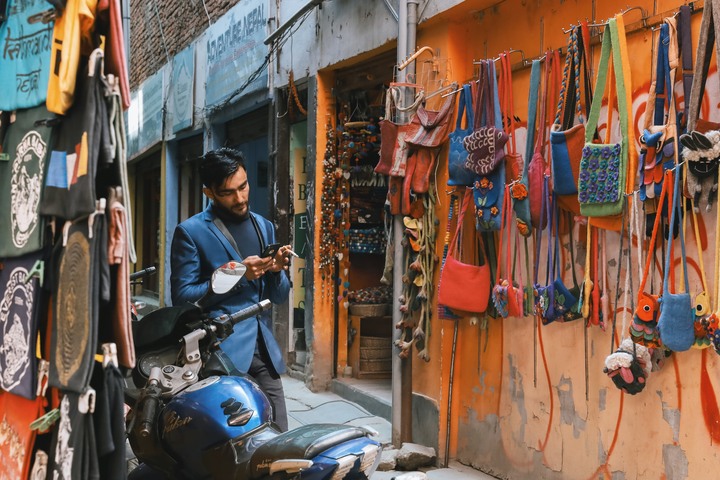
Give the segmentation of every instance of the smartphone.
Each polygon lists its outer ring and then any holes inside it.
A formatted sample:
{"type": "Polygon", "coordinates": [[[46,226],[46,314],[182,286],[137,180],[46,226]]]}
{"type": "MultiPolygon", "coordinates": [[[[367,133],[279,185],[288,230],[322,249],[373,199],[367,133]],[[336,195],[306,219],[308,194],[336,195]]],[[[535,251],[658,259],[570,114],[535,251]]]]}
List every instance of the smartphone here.
{"type": "Polygon", "coordinates": [[[281,243],[276,243],[268,245],[267,245],[260,255],[263,258],[272,257],[270,256],[275,256],[278,250],[282,245],[281,243]]]}

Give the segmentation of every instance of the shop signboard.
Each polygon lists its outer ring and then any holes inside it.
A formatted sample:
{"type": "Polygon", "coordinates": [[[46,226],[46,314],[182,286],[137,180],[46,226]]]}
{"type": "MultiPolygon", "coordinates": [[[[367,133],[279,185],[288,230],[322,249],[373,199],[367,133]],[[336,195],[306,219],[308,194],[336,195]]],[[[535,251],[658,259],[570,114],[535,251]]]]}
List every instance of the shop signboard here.
{"type": "Polygon", "coordinates": [[[267,28],[268,0],[246,0],[238,3],[209,28],[204,35],[206,59],[206,96],[205,105],[210,106],[215,105],[229,97],[243,87],[243,93],[248,93],[266,87],[268,75],[265,58],[269,49],[263,42],[268,32],[267,28]]]}
{"type": "Polygon", "coordinates": [[[192,126],[193,120],[194,97],[193,93],[194,89],[194,65],[195,42],[179,53],[173,59],[172,66],[171,97],[173,115],[172,120],[172,131],[175,133],[192,126]]]}
{"type": "Polygon", "coordinates": [[[142,83],[139,89],[131,93],[131,106],[128,112],[127,124],[128,128],[127,134],[128,138],[128,160],[162,140],[164,100],[164,69],[160,69],[142,83]]]}
{"type": "Polygon", "coordinates": [[[293,283],[293,306],[296,310],[304,308],[305,295],[304,272],[309,245],[308,238],[310,232],[308,223],[307,200],[307,122],[301,122],[291,126],[290,135],[290,153],[293,188],[294,226],[293,235],[293,249],[300,256],[292,260],[292,268],[291,275],[293,283]]]}

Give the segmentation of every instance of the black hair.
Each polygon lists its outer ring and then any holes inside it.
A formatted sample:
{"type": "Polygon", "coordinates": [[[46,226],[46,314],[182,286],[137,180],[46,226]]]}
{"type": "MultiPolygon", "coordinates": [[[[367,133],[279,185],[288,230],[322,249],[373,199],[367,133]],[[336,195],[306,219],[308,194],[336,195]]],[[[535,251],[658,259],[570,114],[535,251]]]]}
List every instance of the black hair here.
{"type": "Polygon", "coordinates": [[[199,174],[201,181],[204,186],[212,189],[222,185],[226,179],[232,175],[240,168],[246,170],[244,156],[240,151],[226,147],[223,147],[218,149],[210,151],[200,157],[199,174]]]}

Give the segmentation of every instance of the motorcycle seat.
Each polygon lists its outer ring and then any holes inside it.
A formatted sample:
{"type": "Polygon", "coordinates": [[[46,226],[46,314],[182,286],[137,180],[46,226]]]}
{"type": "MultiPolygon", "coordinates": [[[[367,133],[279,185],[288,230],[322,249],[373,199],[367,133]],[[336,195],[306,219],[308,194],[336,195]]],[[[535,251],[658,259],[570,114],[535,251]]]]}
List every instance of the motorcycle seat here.
{"type": "Polygon", "coordinates": [[[249,480],[265,478],[268,474],[270,464],[275,460],[292,459],[311,459],[332,447],[347,441],[365,436],[369,433],[364,428],[332,424],[313,424],[303,426],[286,433],[281,434],[258,447],[253,454],[248,466],[249,480]]]}

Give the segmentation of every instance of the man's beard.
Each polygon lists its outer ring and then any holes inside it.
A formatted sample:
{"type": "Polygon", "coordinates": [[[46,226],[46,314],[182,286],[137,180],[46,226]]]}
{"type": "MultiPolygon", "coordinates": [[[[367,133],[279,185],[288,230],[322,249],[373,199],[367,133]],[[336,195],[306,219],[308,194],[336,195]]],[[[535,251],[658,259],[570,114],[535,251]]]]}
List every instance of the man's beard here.
{"type": "Polygon", "coordinates": [[[213,202],[213,206],[222,218],[224,217],[230,220],[242,221],[248,218],[250,213],[249,202],[245,205],[246,207],[243,214],[239,214],[235,209],[229,209],[222,205],[218,203],[213,202]]]}

